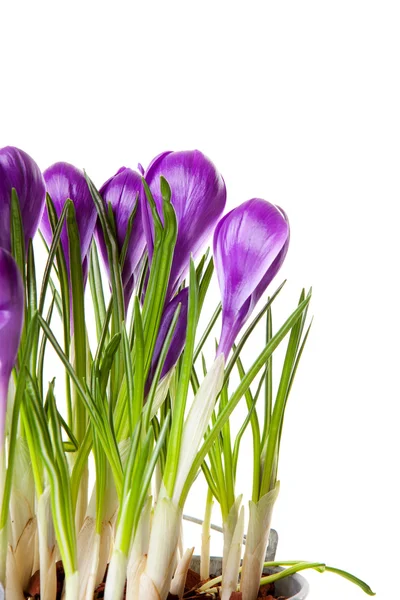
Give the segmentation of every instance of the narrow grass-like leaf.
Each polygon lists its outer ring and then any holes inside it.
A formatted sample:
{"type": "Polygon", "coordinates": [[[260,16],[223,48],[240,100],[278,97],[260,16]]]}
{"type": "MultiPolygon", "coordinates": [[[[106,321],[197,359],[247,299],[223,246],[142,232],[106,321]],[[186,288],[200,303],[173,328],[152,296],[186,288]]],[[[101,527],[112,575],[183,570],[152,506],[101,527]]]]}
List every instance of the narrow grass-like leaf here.
{"type": "MultiPolygon", "coordinates": [[[[61,293],[63,330],[64,340],[64,352],[69,359],[70,345],[70,335],[71,331],[70,316],[71,316],[69,279],[63,247],[61,243],[57,243],[55,250],[58,270],[58,275],[61,293]]],[[[52,247],[56,236],[59,221],[55,207],[49,195],[50,194],[46,194],[46,202],[49,219],[53,235],[52,247]]],[[[71,427],[73,424],[73,413],[71,391],[68,374],[66,374],[66,390],[67,420],[71,427]]],[[[69,202],[64,203],[64,210],[68,213],[69,202]]],[[[39,314],[42,314],[41,309],[41,303],[39,303],[39,314]]]]}
{"type": "Polygon", "coordinates": [[[226,421],[254,379],[265,364],[269,357],[288,333],[301,317],[310,300],[310,294],[305,299],[290,316],[274,336],[259,356],[247,373],[236,390],[232,395],[223,411],[219,414],[217,419],[207,436],[194,461],[182,493],[180,502],[183,503],[202,463],[216,439],[226,421]]]}
{"type": "Polygon", "coordinates": [[[133,425],[135,426],[139,421],[143,406],[144,398],[145,374],[144,375],[145,363],[145,347],[142,317],[138,297],[135,295],[134,302],[134,322],[135,326],[134,347],[135,364],[134,381],[133,406],[132,410],[133,418],[133,425]]]}
{"type": "MultiPolygon", "coordinates": [[[[37,363],[37,376],[40,393],[41,397],[45,396],[44,395],[43,379],[45,354],[47,342],[47,337],[44,335],[42,335],[39,351],[37,363]]],[[[51,301],[46,318],[46,323],[50,326],[51,321],[53,313],[55,302],[55,295],[53,295],[52,301],[51,301]]]]}
{"type": "MultiPolygon", "coordinates": [[[[259,494],[260,482],[260,461],[261,445],[259,421],[256,411],[251,409],[254,403],[250,388],[250,386],[245,393],[246,404],[250,415],[250,420],[252,432],[253,444],[253,475],[252,498],[253,502],[257,503],[260,498],[259,494]]],[[[240,378],[244,379],[245,373],[240,356],[238,354],[236,363],[240,378]]],[[[235,351],[235,346],[232,347],[235,351]]]]}
{"type": "Polygon", "coordinates": [[[234,444],[233,453],[233,468],[236,479],[237,464],[238,464],[240,446],[242,438],[245,432],[255,410],[258,398],[262,388],[263,380],[261,377],[256,393],[254,397],[251,405],[244,421],[236,436],[234,444]]]}
{"type": "MultiPolygon", "coordinates": [[[[229,508],[233,506],[235,502],[234,479],[232,447],[231,446],[231,436],[229,419],[228,419],[221,430],[222,446],[222,450],[224,461],[224,476],[225,492],[227,501],[227,505],[229,508]]],[[[220,400],[220,405],[219,407],[220,411],[228,404],[228,389],[227,385],[224,385],[221,391],[220,400]]]]}
{"type": "MultiPolygon", "coordinates": [[[[271,356],[267,362],[264,380],[265,380],[265,392],[264,415],[264,422],[261,443],[261,447],[264,448],[267,438],[272,417],[273,399],[273,357],[271,356]]],[[[266,319],[266,343],[268,344],[271,339],[273,334],[272,321],[272,312],[271,307],[268,308],[266,319]]]]}
{"type": "MultiPolygon", "coordinates": [[[[67,202],[67,226],[69,250],[70,268],[70,276],[74,333],[73,337],[75,354],[75,373],[82,383],[86,377],[86,332],[84,298],[84,292],[80,238],[78,227],[75,214],[75,208],[73,202],[69,200],[67,202]]],[[[85,434],[87,423],[86,411],[82,400],[76,395],[74,410],[74,431],[78,442],[81,442],[85,434]]]]}
{"type": "Polygon", "coordinates": [[[127,227],[123,245],[121,249],[120,256],[120,264],[122,270],[125,262],[131,236],[134,220],[136,216],[137,211],[137,207],[139,194],[137,194],[135,201],[134,206],[127,223],[127,227]]]}
{"type": "Polygon", "coordinates": [[[96,324],[97,339],[100,341],[106,316],[106,310],[103,286],[101,277],[101,273],[97,248],[95,243],[92,243],[90,264],[89,269],[89,282],[93,304],[96,324]]]}
{"type": "Polygon", "coordinates": [[[313,569],[321,573],[326,572],[334,573],[346,579],[361,588],[367,595],[373,596],[376,594],[371,590],[370,586],[363,581],[351,574],[343,570],[328,566],[323,563],[304,562],[287,561],[285,562],[278,562],[264,563],[265,567],[292,565],[285,569],[277,573],[263,577],[260,581],[260,585],[263,585],[277,581],[300,571],[308,569],[313,569]]]}
{"type": "Polygon", "coordinates": [[[92,197],[96,206],[104,236],[105,242],[107,248],[113,294],[112,294],[114,306],[115,319],[117,323],[122,323],[124,319],[124,306],[123,289],[121,277],[121,271],[119,268],[119,255],[117,242],[103,200],[90,178],[85,173],[85,177],[92,197]]]}
{"type": "Polygon", "coordinates": [[[128,413],[129,433],[128,438],[132,435],[134,428],[133,414],[134,392],[134,377],[132,361],[129,346],[129,342],[125,327],[122,327],[122,336],[123,350],[125,365],[125,376],[127,384],[127,399],[128,413]]]}
{"type": "Polygon", "coordinates": [[[32,318],[27,331],[26,341],[24,345],[20,367],[18,375],[13,409],[9,436],[8,459],[8,463],[5,478],[0,517],[0,531],[4,528],[7,522],[9,513],[9,506],[12,483],[13,472],[15,459],[16,444],[18,429],[21,403],[25,392],[26,376],[26,370],[29,364],[33,344],[36,337],[36,329],[38,326],[37,315],[35,314],[32,318]]]}
{"type": "Polygon", "coordinates": [[[193,362],[195,362],[200,354],[204,345],[210,334],[216,322],[222,311],[222,306],[220,302],[212,316],[194,352],[193,358],[193,362]]]}
{"type": "Polygon", "coordinates": [[[190,277],[188,309],[186,339],[185,347],[182,358],[182,364],[174,407],[172,422],[171,435],[176,442],[168,448],[167,460],[164,483],[169,497],[173,496],[174,487],[177,474],[180,454],[183,427],[186,403],[192,369],[195,338],[198,316],[198,293],[197,280],[193,261],[191,261],[190,268],[190,277]]]}
{"type": "Polygon", "coordinates": [[[144,372],[146,377],[150,369],[152,356],[157,337],[159,327],[164,306],[173,256],[177,235],[177,221],[174,209],[171,203],[171,193],[168,183],[161,176],[160,180],[163,203],[164,227],[162,227],[150,190],[144,181],[144,186],[147,198],[151,207],[155,230],[155,236],[154,251],[146,293],[143,306],[143,316],[145,347],[145,367],[144,372]]]}
{"type": "Polygon", "coordinates": [[[122,336],[120,332],[114,335],[105,349],[104,352],[100,367],[98,367],[98,359],[96,360],[95,365],[95,376],[98,377],[99,388],[102,395],[105,394],[107,385],[114,360],[117,351],[120,345],[122,336]]]}
{"type": "Polygon", "coordinates": [[[285,280],[278,288],[273,295],[269,298],[267,302],[262,308],[250,324],[236,346],[236,350],[233,354],[225,370],[225,382],[228,378],[235,364],[237,358],[240,354],[244,345],[251,334],[268,309],[272,304],[282,289],[286,282],[285,280]]]}
{"type": "Polygon", "coordinates": [[[161,374],[171,342],[179,316],[181,308],[181,304],[179,303],[175,311],[160,353],[148,396],[144,413],[145,417],[145,429],[146,431],[149,424],[154,399],[161,374]]]}
{"type": "Polygon", "coordinates": [[[199,309],[199,314],[201,313],[205,298],[212,278],[214,271],[214,263],[212,258],[211,258],[206,268],[204,275],[199,283],[199,297],[198,301],[199,309]]]}
{"type": "Polygon", "coordinates": [[[169,424],[169,415],[168,415],[164,422],[157,439],[156,444],[150,457],[150,459],[147,463],[142,479],[142,483],[139,489],[139,494],[136,502],[133,523],[133,531],[136,531],[137,527],[144,504],[148,494],[148,490],[150,485],[154,470],[165,442],[169,424]]]}
{"type": "Polygon", "coordinates": [[[26,281],[25,262],[25,245],[24,232],[20,207],[17,191],[13,187],[11,193],[10,216],[11,244],[11,252],[20,271],[25,288],[26,281]]]}
{"type": "MultiPolygon", "coordinates": [[[[275,487],[277,472],[277,462],[282,426],[288,395],[289,386],[294,366],[296,363],[296,357],[300,342],[304,325],[304,320],[307,313],[306,309],[291,331],[277,394],[274,406],[266,444],[265,460],[264,465],[260,490],[260,497],[266,494],[275,487]]],[[[300,298],[299,305],[304,303],[305,294],[303,292],[300,298]]]]}
{"type": "Polygon", "coordinates": [[[122,488],[122,466],[115,438],[106,415],[102,410],[102,404],[101,399],[97,395],[98,402],[95,402],[87,388],[80,381],[75,372],[47,324],[39,314],[38,318],[41,326],[53,347],[67,370],[91,417],[92,422],[102,442],[104,450],[111,465],[118,494],[120,495],[122,488]]]}
{"type": "MultiPolygon", "coordinates": [[[[65,204],[61,213],[55,228],[53,231],[53,236],[52,243],[50,247],[47,260],[43,277],[39,301],[39,314],[42,315],[45,301],[46,293],[49,282],[51,271],[53,267],[60,240],[60,238],[66,217],[67,207],[65,204]]],[[[50,197],[47,195],[47,204],[50,205],[51,201],[50,197]]],[[[53,207],[53,214],[55,213],[54,206],[53,207]]]]}
{"type": "Polygon", "coordinates": [[[93,442],[93,438],[92,431],[95,427],[88,427],[84,439],[77,450],[71,475],[71,492],[72,502],[75,510],[76,503],[77,501],[80,483],[83,471],[87,462],[93,442]]]}

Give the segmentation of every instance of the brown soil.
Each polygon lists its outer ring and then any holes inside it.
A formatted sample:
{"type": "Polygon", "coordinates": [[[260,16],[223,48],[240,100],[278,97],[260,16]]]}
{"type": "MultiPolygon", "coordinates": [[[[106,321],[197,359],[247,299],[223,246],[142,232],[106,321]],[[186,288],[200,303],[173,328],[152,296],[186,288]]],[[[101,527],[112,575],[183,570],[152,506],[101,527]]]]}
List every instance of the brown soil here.
{"type": "MultiPolygon", "coordinates": [[[[215,598],[213,595],[205,593],[201,594],[196,591],[205,582],[200,580],[200,576],[195,572],[189,569],[188,575],[186,581],[184,600],[210,600],[215,598]]],[[[40,600],[40,576],[38,570],[31,578],[28,588],[25,593],[25,597],[28,599],[40,600]]],[[[286,600],[283,596],[278,597],[274,595],[275,591],[274,584],[268,584],[261,587],[259,591],[258,600],[286,600]]],[[[60,560],[57,564],[57,600],[61,600],[62,591],[64,580],[64,571],[60,560]]],[[[107,575],[107,570],[103,581],[97,588],[94,595],[94,600],[100,600],[104,598],[105,583],[107,575]]],[[[230,600],[242,600],[242,596],[241,592],[233,592],[231,596],[230,600]]],[[[178,600],[178,596],[168,594],[168,600],[178,600]]]]}

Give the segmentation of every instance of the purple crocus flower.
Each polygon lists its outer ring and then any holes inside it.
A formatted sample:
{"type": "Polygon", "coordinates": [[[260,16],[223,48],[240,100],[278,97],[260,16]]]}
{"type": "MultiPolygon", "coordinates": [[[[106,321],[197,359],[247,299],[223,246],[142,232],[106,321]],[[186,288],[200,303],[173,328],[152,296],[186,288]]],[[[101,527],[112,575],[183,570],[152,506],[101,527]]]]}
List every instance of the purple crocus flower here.
{"type": "MultiPolygon", "coordinates": [[[[224,180],[210,160],[198,150],[193,151],[165,152],[154,159],[145,173],[145,178],[153,196],[159,213],[162,219],[162,199],[160,189],[160,179],[161,175],[167,180],[171,189],[171,200],[176,213],[178,225],[178,232],[171,272],[167,298],[171,298],[187,274],[191,255],[196,256],[201,250],[214,229],[224,209],[226,201],[226,190],[224,180]]],[[[151,259],[154,245],[154,230],[152,221],[151,210],[143,193],[141,197],[143,204],[143,220],[150,260],[151,259]]]]}
{"type": "Polygon", "coordinates": [[[0,247],[10,251],[11,247],[10,228],[10,208],[12,187],[16,190],[19,200],[25,239],[25,246],[27,249],[29,240],[33,238],[37,230],[43,212],[45,197],[45,186],[42,174],[37,164],[27,153],[14,147],[8,147],[0,148],[0,247]]]}
{"type": "Polygon", "coordinates": [[[150,387],[152,378],[154,375],[164,342],[171,324],[176,310],[180,303],[181,306],[177,322],[172,336],[171,341],[161,373],[160,379],[162,379],[174,366],[178,360],[184,348],[186,336],[188,307],[188,288],[184,288],[167,304],[162,316],[154,350],[150,371],[146,387],[146,392],[150,387]]]}
{"type": "MultiPolygon", "coordinates": [[[[80,241],[82,262],[86,267],[84,274],[84,281],[86,281],[87,273],[87,262],[92,239],[97,218],[97,211],[94,203],[83,172],[72,165],[64,162],[59,162],[51,166],[43,173],[47,191],[51,198],[55,208],[58,218],[60,215],[67,199],[72,200],[74,204],[76,213],[76,219],[80,237],[80,241]]],[[[40,227],[46,241],[50,246],[53,236],[51,226],[49,220],[47,209],[44,212],[40,227]]],[[[61,236],[61,241],[67,265],[69,272],[69,256],[67,228],[65,223],[61,236]]]]}
{"type": "MultiPolygon", "coordinates": [[[[141,204],[138,200],[142,187],[142,178],[138,173],[126,167],[123,167],[101,187],[100,192],[106,205],[111,204],[114,216],[118,246],[121,253],[126,236],[129,219],[136,204],[136,210],[122,273],[122,278],[126,310],[137,281],[139,266],[146,247],[146,240],[143,228],[141,210],[141,204]]],[[[96,228],[96,238],[104,263],[109,275],[108,255],[100,222],[98,220],[96,228]]]]}
{"type": "Polygon", "coordinates": [[[222,331],[217,354],[223,353],[227,358],[237,335],[254,308],[257,302],[279,270],[287,253],[289,241],[289,225],[286,215],[281,209],[266,201],[255,198],[244,203],[224,216],[216,227],[214,235],[214,258],[222,299],[222,331]]]}
{"type": "Polygon", "coordinates": [[[12,370],[16,361],[22,328],[24,312],[24,289],[21,275],[17,266],[11,254],[4,249],[0,248],[0,452],[3,447],[5,426],[5,421],[7,397],[9,382],[12,370]]]}

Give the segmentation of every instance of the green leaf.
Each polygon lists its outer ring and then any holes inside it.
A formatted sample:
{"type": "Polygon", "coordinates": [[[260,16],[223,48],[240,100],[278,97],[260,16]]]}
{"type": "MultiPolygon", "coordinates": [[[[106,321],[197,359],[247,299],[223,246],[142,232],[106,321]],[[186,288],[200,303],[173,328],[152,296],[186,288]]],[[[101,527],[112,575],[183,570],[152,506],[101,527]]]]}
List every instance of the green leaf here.
{"type": "Polygon", "coordinates": [[[113,292],[112,296],[113,300],[115,320],[117,324],[123,323],[125,313],[122,281],[121,276],[121,271],[119,267],[119,256],[118,245],[103,200],[90,178],[89,178],[85,172],[85,176],[90,192],[95,203],[103,233],[108,255],[108,260],[110,268],[111,282],[113,292]]]}
{"type": "Polygon", "coordinates": [[[120,257],[120,264],[122,270],[125,262],[131,236],[134,221],[136,217],[138,203],[139,201],[139,194],[137,193],[133,209],[128,220],[126,232],[123,245],[121,250],[120,257]]]}
{"type": "Polygon", "coordinates": [[[216,322],[222,311],[222,307],[221,303],[219,303],[204,332],[195,350],[193,358],[193,362],[195,362],[200,354],[204,345],[210,334],[216,322]]]}
{"type": "MultiPolygon", "coordinates": [[[[304,326],[305,319],[307,312],[306,307],[303,313],[292,329],[289,339],[280,381],[274,406],[266,444],[265,460],[260,490],[260,497],[264,495],[274,488],[276,483],[279,448],[282,426],[288,395],[290,383],[302,334],[304,326]]],[[[304,303],[305,293],[303,291],[300,297],[299,306],[304,303]]]]}
{"type": "MultiPolygon", "coordinates": [[[[256,408],[257,401],[259,397],[262,387],[263,382],[263,378],[261,378],[254,398],[250,396],[251,400],[251,405],[248,404],[248,413],[235,439],[234,447],[233,452],[233,467],[235,476],[236,478],[237,464],[238,464],[239,452],[241,441],[254,412],[256,408]]],[[[254,472],[253,474],[253,481],[254,479],[254,472]]],[[[254,490],[254,483],[253,485],[253,492],[254,490]]]]}
{"type": "Polygon", "coordinates": [[[101,273],[98,254],[96,244],[93,242],[91,249],[91,256],[89,270],[89,282],[93,304],[96,324],[96,329],[98,341],[100,341],[106,316],[106,311],[103,286],[102,282],[101,273]]]}
{"type": "MultiPolygon", "coordinates": [[[[30,239],[28,247],[27,272],[26,284],[27,286],[27,304],[26,323],[29,324],[37,310],[37,299],[36,276],[35,263],[32,242],[30,239]]],[[[39,331],[37,327],[37,336],[32,345],[31,368],[32,373],[35,373],[37,360],[39,331]]]]}
{"type": "Polygon", "coordinates": [[[60,432],[51,384],[49,390],[48,401],[50,408],[50,422],[47,424],[43,407],[40,402],[35,402],[34,382],[31,378],[28,389],[30,400],[30,408],[36,416],[31,420],[36,436],[40,443],[43,461],[50,483],[53,520],[57,540],[65,572],[67,577],[73,574],[77,567],[77,555],[75,529],[72,507],[72,501],[66,462],[63,450],[60,432]]]}
{"type": "MultiPolygon", "coordinates": [[[[38,357],[37,366],[37,375],[39,388],[41,397],[43,397],[44,393],[43,379],[45,354],[47,342],[47,336],[43,335],[41,340],[38,357]]],[[[53,313],[55,302],[55,295],[53,295],[53,298],[50,304],[46,318],[46,323],[50,326],[51,321],[53,313]]]]}
{"type": "Polygon", "coordinates": [[[194,480],[201,465],[220,432],[223,426],[238,403],[257,375],[273,352],[288,333],[301,317],[310,300],[310,294],[306,298],[297,308],[273,337],[247,373],[225,407],[219,414],[217,419],[207,436],[194,461],[181,496],[180,503],[183,504],[191,485],[194,480]]]}
{"type": "Polygon", "coordinates": [[[145,430],[147,429],[152,411],[154,399],[161,374],[171,343],[172,337],[176,327],[182,305],[179,303],[175,311],[164,341],[153,377],[145,408],[144,414],[145,430]]]}
{"type": "Polygon", "coordinates": [[[117,351],[120,345],[122,336],[121,337],[121,333],[118,333],[113,336],[105,350],[101,363],[101,367],[98,367],[99,357],[96,358],[95,363],[95,376],[98,377],[99,388],[102,395],[105,394],[107,385],[114,360],[117,351]]]}
{"type": "Polygon", "coordinates": [[[84,439],[78,449],[74,459],[74,463],[71,475],[71,495],[74,508],[76,506],[82,473],[86,465],[93,442],[93,438],[92,431],[95,431],[95,427],[92,426],[87,429],[84,439]]]}
{"type": "MultiPolygon", "coordinates": [[[[65,204],[53,232],[53,237],[46,264],[42,281],[39,303],[39,315],[43,314],[46,293],[49,282],[51,271],[54,265],[54,262],[59,245],[61,233],[63,228],[66,217],[67,207],[65,204]]],[[[51,215],[54,217],[55,213],[54,207],[48,194],[47,193],[46,199],[49,215],[49,220],[51,215]]]]}
{"type": "Polygon", "coordinates": [[[123,349],[125,365],[125,374],[127,385],[127,399],[128,411],[129,433],[128,437],[131,437],[134,429],[133,414],[134,392],[134,376],[128,337],[126,331],[125,326],[122,330],[123,349]]]}
{"type": "Polygon", "coordinates": [[[236,362],[237,356],[239,356],[247,340],[265,313],[272,304],[282,289],[286,282],[285,280],[278,288],[275,292],[268,300],[268,301],[262,308],[250,324],[236,346],[236,350],[233,354],[226,368],[225,373],[225,381],[227,381],[232,370],[236,362]]]}
{"type": "MultiPolygon", "coordinates": [[[[260,498],[259,494],[260,480],[260,453],[261,447],[259,422],[257,412],[251,409],[254,403],[250,388],[249,387],[245,393],[245,397],[248,410],[249,410],[253,441],[253,482],[252,499],[256,504],[260,498]]],[[[237,361],[237,366],[240,378],[243,379],[245,375],[245,371],[242,364],[240,356],[238,354],[237,361]]],[[[232,347],[235,351],[235,346],[232,347]]]]}
{"type": "Polygon", "coordinates": [[[12,188],[11,194],[10,217],[11,243],[11,252],[19,268],[25,288],[26,281],[25,268],[25,245],[23,225],[18,196],[15,188],[12,188]]]}
{"type": "Polygon", "coordinates": [[[104,414],[104,404],[98,390],[94,399],[85,385],[81,383],[65,354],[58,343],[54,335],[43,318],[39,315],[38,317],[40,325],[62,362],[65,368],[74,384],[90,415],[92,423],[95,428],[111,466],[118,495],[120,496],[122,489],[122,466],[116,440],[106,414],[104,414]]]}
{"type": "Polygon", "coordinates": [[[25,392],[26,376],[26,370],[28,367],[32,350],[32,346],[36,337],[36,329],[38,326],[37,315],[33,315],[28,327],[26,341],[23,349],[22,358],[18,375],[14,402],[14,406],[12,414],[11,425],[9,437],[8,462],[6,474],[1,508],[0,525],[0,531],[4,528],[7,522],[9,513],[9,506],[12,483],[13,469],[15,461],[15,453],[21,403],[25,392]]]}
{"type": "MultiPolygon", "coordinates": [[[[70,275],[74,334],[73,338],[75,354],[75,371],[77,376],[82,383],[86,377],[86,334],[82,264],[80,237],[77,223],[75,215],[75,208],[72,200],[67,200],[67,227],[69,248],[70,268],[70,275]]],[[[74,415],[74,432],[79,443],[81,442],[85,434],[87,426],[87,420],[85,407],[78,395],[75,398],[74,415]]]]}
{"type": "Polygon", "coordinates": [[[198,299],[199,307],[199,314],[201,313],[205,298],[212,278],[214,271],[214,265],[213,258],[211,258],[207,266],[206,270],[202,279],[199,285],[199,301],[198,299]]]}
{"type": "Polygon", "coordinates": [[[172,421],[171,436],[176,442],[168,447],[167,462],[164,475],[164,482],[168,496],[172,498],[178,468],[185,411],[189,385],[192,371],[195,337],[198,319],[198,293],[197,280],[193,261],[191,261],[190,268],[190,275],[189,296],[186,339],[185,347],[182,358],[182,363],[175,402],[172,421]]]}
{"type": "MultiPolygon", "coordinates": [[[[262,434],[261,445],[262,449],[265,445],[269,431],[272,416],[273,398],[273,357],[271,356],[266,364],[265,374],[264,378],[265,382],[265,394],[264,417],[263,433],[262,434]]],[[[266,343],[268,344],[273,335],[272,322],[272,312],[270,307],[267,312],[266,323],[266,343]]]]}
{"type": "MultiPolygon", "coordinates": [[[[65,255],[62,245],[58,240],[55,248],[58,270],[58,276],[61,290],[62,314],[64,341],[64,352],[69,359],[70,345],[70,334],[71,330],[70,321],[70,294],[69,281],[65,255]]],[[[65,209],[65,219],[68,211],[68,202],[65,203],[61,215],[60,220],[58,220],[57,213],[49,194],[46,194],[46,198],[47,210],[51,227],[53,234],[53,240],[51,248],[49,258],[51,254],[54,242],[58,234],[60,237],[62,229],[58,230],[59,221],[63,218],[64,211],[65,209]]],[[[66,400],[68,419],[68,423],[72,426],[73,415],[71,391],[69,378],[67,374],[66,379],[66,400]]],[[[42,308],[41,303],[44,302],[44,293],[42,298],[39,303],[39,314],[42,315],[42,308]]],[[[46,270],[45,277],[48,275],[46,270]]],[[[50,276],[50,271],[48,274],[50,276]]]]}
{"type": "Polygon", "coordinates": [[[137,295],[134,299],[134,322],[135,326],[134,345],[135,367],[134,378],[133,407],[132,411],[133,417],[133,426],[136,427],[136,425],[139,421],[143,406],[144,398],[145,376],[144,370],[145,368],[145,344],[144,340],[143,323],[138,298],[137,295]]]}
{"type": "Polygon", "coordinates": [[[143,306],[143,315],[145,350],[145,364],[144,373],[146,378],[149,371],[165,302],[177,234],[177,221],[174,209],[170,201],[171,197],[170,189],[165,179],[161,176],[160,181],[163,203],[164,228],[156,209],[155,203],[147,184],[143,182],[147,199],[151,207],[153,217],[155,232],[154,252],[150,270],[149,280],[143,306]]]}
{"type": "Polygon", "coordinates": [[[316,563],[304,561],[275,561],[263,563],[265,568],[269,568],[279,566],[287,566],[290,567],[274,574],[262,577],[260,581],[260,585],[263,585],[277,581],[295,573],[308,569],[313,569],[321,573],[326,572],[330,572],[338,575],[353,583],[362,589],[367,595],[374,596],[375,594],[368,584],[351,574],[343,570],[328,566],[323,563],[316,563]]]}

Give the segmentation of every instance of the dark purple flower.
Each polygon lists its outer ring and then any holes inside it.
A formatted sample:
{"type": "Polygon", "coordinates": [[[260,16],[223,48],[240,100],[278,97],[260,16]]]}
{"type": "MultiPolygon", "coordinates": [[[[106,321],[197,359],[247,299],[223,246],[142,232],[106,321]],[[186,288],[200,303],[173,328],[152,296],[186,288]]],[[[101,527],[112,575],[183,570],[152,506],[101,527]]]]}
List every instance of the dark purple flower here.
{"type": "Polygon", "coordinates": [[[12,188],[15,188],[18,195],[25,238],[25,246],[27,249],[29,240],[33,238],[37,230],[43,212],[45,197],[45,186],[42,174],[38,166],[29,155],[15,147],[5,147],[0,150],[0,247],[10,251],[11,247],[10,230],[10,208],[12,188]]]}
{"type": "MultiPolygon", "coordinates": [[[[178,232],[171,272],[167,298],[171,298],[187,274],[191,255],[195,256],[201,251],[215,227],[224,210],[226,199],[226,190],[224,180],[210,160],[198,150],[193,151],[165,152],[154,159],[145,173],[145,177],[154,198],[159,213],[162,219],[162,199],[160,189],[160,179],[161,175],[167,180],[171,189],[171,200],[176,213],[178,225],[178,232]]],[[[154,243],[154,231],[150,208],[143,193],[141,199],[144,204],[143,213],[143,219],[149,255],[151,260],[154,243]]]]}
{"type": "Polygon", "coordinates": [[[222,331],[217,354],[223,353],[227,358],[237,335],[254,308],[255,305],[279,270],[287,253],[289,241],[289,225],[285,213],[279,208],[266,201],[255,198],[244,203],[224,216],[216,227],[214,235],[214,260],[222,297],[222,331]]]}
{"type": "Polygon", "coordinates": [[[162,316],[155,346],[153,354],[152,363],[148,379],[148,388],[150,387],[152,378],[156,369],[161,352],[164,343],[170,327],[176,310],[179,304],[181,304],[179,315],[172,337],[171,341],[162,370],[160,380],[172,369],[178,360],[183,350],[185,342],[187,325],[188,303],[188,288],[184,288],[167,304],[162,316]]]}
{"type": "Polygon", "coordinates": [[[21,275],[17,266],[12,256],[4,249],[0,248],[0,452],[3,445],[7,397],[9,382],[12,370],[16,361],[22,328],[24,313],[24,289],[21,275]]]}
{"type": "MultiPolygon", "coordinates": [[[[47,191],[51,198],[55,208],[58,217],[60,216],[66,200],[70,199],[74,203],[76,214],[76,219],[80,237],[80,241],[82,262],[84,262],[88,257],[97,217],[97,211],[87,184],[83,172],[72,165],[67,163],[59,162],[48,168],[43,174],[47,191]]],[[[50,245],[53,237],[48,215],[47,208],[44,212],[40,227],[46,242],[50,245]]],[[[69,271],[69,257],[67,228],[65,223],[61,236],[61,241],[68,269],[69,271]]]]}
{"type": "MultiPolygon", "coordinates": [[[[136,210],[122,273],[122,281],[124,289],[125,307],[127,307],[137,281],[139,265],[146,246],[146,240],[143,229],[141,204],[138,200],[142,187],[142,176],[128,168],[123,167],[103,185],[100,191],[106,205],[111,204],[114,216],[118,246],[121,253],[126,236],[129,219],[135,206],[136,210]]],[[[104,262],[109,275],[108,255],[100,222],[98,220],[96,228],[96,239],[104,262]]]]}

